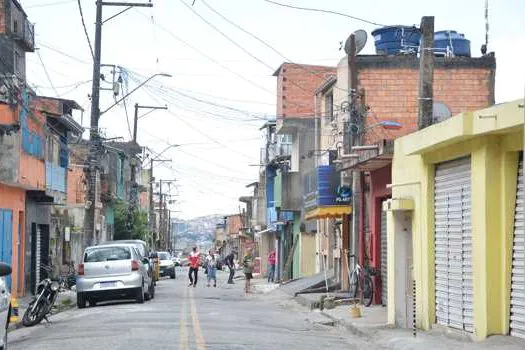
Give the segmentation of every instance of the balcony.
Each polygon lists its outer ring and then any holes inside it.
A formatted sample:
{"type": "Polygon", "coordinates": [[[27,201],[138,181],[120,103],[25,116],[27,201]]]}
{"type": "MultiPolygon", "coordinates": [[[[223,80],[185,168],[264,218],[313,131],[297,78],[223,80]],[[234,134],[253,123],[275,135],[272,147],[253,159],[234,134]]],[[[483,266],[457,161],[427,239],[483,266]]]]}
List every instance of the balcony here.
{"type": "Polygon", "coordinates": [[[15,40],[28,52],[34,52],[35,49],[34,44],[34,25],[30,23],[27,19],[24,19],[24,23],[21,29],[13,33],[15,40]]]}
{"type": "Polygon", "coordinates": [[[292,152],[292,143],[272,143],[266,148],[261,148],[260,153],[260,164],[266,164],[274,160],[279,159],[284,159],[290,157],[292,152]]]}
{"type": "Polygon", "coordinates": [[[54,164],[50,163],[51,162],[46,162],[45,166],[46,170],[46,189],[49,191],[55,191],[63,193],[66,193],[66,169],[54,164]]]}

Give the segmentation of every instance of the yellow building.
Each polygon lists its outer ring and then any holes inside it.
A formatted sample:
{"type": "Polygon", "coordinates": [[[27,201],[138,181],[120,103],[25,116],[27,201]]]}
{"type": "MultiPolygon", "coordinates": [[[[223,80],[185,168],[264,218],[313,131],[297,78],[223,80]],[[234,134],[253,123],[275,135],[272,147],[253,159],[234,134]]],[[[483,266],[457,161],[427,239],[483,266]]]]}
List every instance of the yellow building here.
{"type": "Polygon", "coordinates": [[[524,118],[523,99],[455,116],[447,120],[396,140],[392,171],[392,199],[385,203],[383,209],[387,212],[388,252],[388,322],[403,327],[412,327],[414,315],[417,327],[427,330],[437,326],[455,329],[471,334],[474,339],[480,340],[494,334],[506,334],[525,338],[525,253],[523,175],[523,132],[524,118]]]}

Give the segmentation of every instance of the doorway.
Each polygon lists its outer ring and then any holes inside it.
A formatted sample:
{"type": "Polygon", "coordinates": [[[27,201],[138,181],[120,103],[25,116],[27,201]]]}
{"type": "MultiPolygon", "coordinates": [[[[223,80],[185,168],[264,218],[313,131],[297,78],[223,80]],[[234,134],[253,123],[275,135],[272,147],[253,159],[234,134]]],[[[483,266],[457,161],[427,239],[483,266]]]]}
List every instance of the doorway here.
{"type": "Polygon", "coordinates": [[[395,319],[397,327],[408,328],[412,327],[413,320],[414,294],[413,258],[412,239],[412,211],[393,211],[395,227],[394,233],[395,257],[394,265],[395,273],[395,286],[395,319]]]}

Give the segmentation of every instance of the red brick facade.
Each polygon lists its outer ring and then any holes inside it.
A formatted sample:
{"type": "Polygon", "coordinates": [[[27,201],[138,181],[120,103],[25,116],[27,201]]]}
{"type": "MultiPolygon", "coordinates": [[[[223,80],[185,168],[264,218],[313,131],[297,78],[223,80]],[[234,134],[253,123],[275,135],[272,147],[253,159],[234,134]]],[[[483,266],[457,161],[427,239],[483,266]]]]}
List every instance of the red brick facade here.
{"type": "Polygon", "coordinates": [[[287,63],[283,63],[274,74],[277,78],[277,118],[296,117],[312,117],[314,114],[314,97],[316,89],[331,75],[336,74],[336,68],[332,67],[287,63]]]}
{"type": "MultiPolygon", "coordinates": [[[[379,127],[369,129],[365,137],[366,143],[373,143],[383,139],[393,139],[417,130],[417,117],[419,73],[417,62],[411,62],[412,67],[402,67],[410,64],[408,60],[396,62],[397,58],[391,57],[382,58],[387,63],[379,67],[375,67],[365,63],[361,68],[358,60],[358,83],[359,89],[364,89],[366,103],[370,108],[365,122],[366,128],[376,124],[381,120],[390,120],[400,122],[403,127],[399,130],[385,130],[379,127]],[[387,65],[390,60],[393,66],[387,65]]],[[[493,57],[485,57],[481,58],[469,58],[453,59],[447,62],[437,60],[434,75],[434,86],[433,90],[434,102],[440,102],[445,104],[453,115],[463,112],[481,109],[494,104],[494,89],[495,61],[493,57]]]]}

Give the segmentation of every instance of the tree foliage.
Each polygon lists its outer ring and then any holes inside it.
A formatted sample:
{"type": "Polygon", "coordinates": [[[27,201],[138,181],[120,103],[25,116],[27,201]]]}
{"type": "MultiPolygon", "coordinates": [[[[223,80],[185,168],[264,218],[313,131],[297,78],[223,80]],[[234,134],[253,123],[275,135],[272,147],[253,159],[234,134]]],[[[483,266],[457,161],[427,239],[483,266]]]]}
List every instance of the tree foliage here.
{"type": "MultiPolygon", "coordinates": [[[[115,215],[114,224],[114,239],[130,239],[127,228],[128,208],[127,202],[119,201],[114,205],[114,217],[115,215]]],[[[131,239],[137,239],[146,240],[148,231],[148,214],[144,211],[139,210],[134,212],[133,219],[132,217],[133,225],[132,235],[131,239]]]]}

